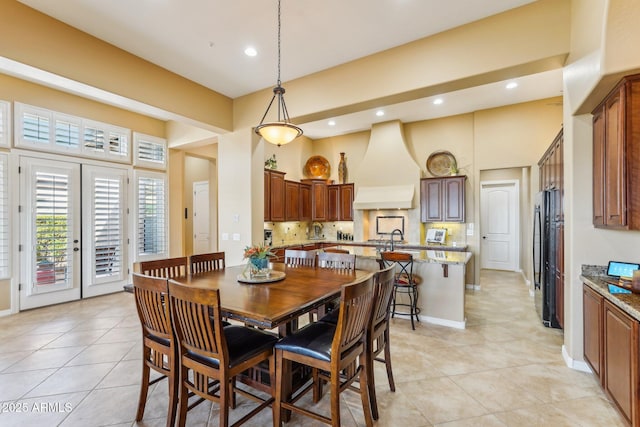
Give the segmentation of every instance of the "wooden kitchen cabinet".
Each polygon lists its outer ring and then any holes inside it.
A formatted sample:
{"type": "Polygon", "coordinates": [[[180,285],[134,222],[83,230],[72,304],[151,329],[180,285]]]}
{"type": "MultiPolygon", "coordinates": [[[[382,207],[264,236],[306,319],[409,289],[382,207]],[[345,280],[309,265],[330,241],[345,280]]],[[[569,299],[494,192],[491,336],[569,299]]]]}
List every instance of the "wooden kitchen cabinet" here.
{"type": "Polygon", "coordinates": [[[311,221],[327,221],[328,215],[328,190],[326,180],[309,179],[301,181],[311,186],[311,221]]]}
{"type": "Polygon", "coordinates": [[[633,319],[606,299],[603,308],[603,323],[604,365],[602,369],[604,377],[604,389],[618,408],[623,416],[630,425],[635,426],[639,425],[638,411],[640,407],[638,400],[638,322],[633,319]]]}
{"type": "Polygon", "coordinates": [[[587,285],[583,285],[583,340],[584,358],[593,371],[600,380],[602,386],[604,379],[602,368],[603,366],[603,328],[602,322],[603,310],[603,297],[587,285]]]}
{"type": "Polygon", "coordinates": [[[285,221],[300,221],[300,183],[298,182],[285,180],[285,221]]]}
{"type": "Polygon", "coordinates": [[[421,178],[421,222],[465,222],[465,186],[466,176],[450,176],[452,177],[428,178],[421,178]]]}
{"type": "Polygon", "coordinates": [[[265,170],[264,175],[265,187],[264,191],[265,217],[265,221],[285,221],[285,173],[283,172],[271,170],[265,170]]]}
{"type": "Polygon", "coordinates": [[[640,75],[625,76],[593,112],[593,223],[595,227],[640,230],[640,170],[637,166],[640,161],[640,75]]]}
{"type": "Polygon", "coordinates": [[[353,215],[354,184],[340,184],[336,185],[329,185],[327,190],[328,200],[328,211],[327,215],[328,221],[353,221],[353,215]]]}
{"type": "Polygon", "coordinates": [[[311,185],[303,183],[300,183],[300,221],[311,221],[312,215],[312,206],[311,185]]]}

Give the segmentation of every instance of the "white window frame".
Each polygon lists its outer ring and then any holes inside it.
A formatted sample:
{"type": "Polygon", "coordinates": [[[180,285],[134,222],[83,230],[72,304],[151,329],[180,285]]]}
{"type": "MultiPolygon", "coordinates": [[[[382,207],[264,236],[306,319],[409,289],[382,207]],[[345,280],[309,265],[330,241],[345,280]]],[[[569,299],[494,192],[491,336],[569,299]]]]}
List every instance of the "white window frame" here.
{"type": "Polygon", "coordinates": [[[134,170],[134,182],[133,191],[134,195],[135,215],[133,219],[133,226],[135,230],[135,245],[133,250],[135,259],[134,262],[166,258],[169,256],[169,210],[168,205],[169,201],[168,182],[167,174],[162,172],[139,170],[134,170]],[[141,178],[148,178],[162,180],[165,189],[164,194],[164,202],[163,206],[164,214],[164,251],[152,253],[141,253],[139,249],[143,236],[141,235],[139,225],[140,211],[139,188],[141,178]]]}
{"type": "Polygon", "coordinates": [[[159,137],[148,135],[142,133],[134,132],[134,158],[133,162],[134,166],[163,170],[166,170],[168,155],[167,140],[159,137]],[[141,149],[145,144],[156,146],[163,152],[163,161],[157,161],[141,158],[141,149]]]}
{"type": "Polygon", "coordinates": [[[9,148],[11,145],[11,122],[10,118],[11,110],[11,106],[10,102],[6,101],[0,100],[0,147],[5,147],[9,148]]]}
{"type": "Polygon", "coordinates": [[[10,212],[9,208],[10,206],[9,187],[8,183],[9,179],[9,157],[7,153],[0,153],[0,279],[7,279],[11,278],[11,256],[10,252],[11,242],[10,212]]]}
{"type": "Polygon", "coordinates": [[[54,153],[60,153],[82,157],[131,164],[131,131],[125,128],[76,116],[69,115],[38,107],[16,102],[14,109],[14,120],[15,132],[14,145],[18,148],[23,148],[54,153]],[[47,142],[37,142],[24,139],[24,127],[23,118],[25,114],[34,114],[46,118],[49,122],[49,129],[47,142]],[[78,146],[66,146],[56,144],[56,124],[59,120],[71,123],[79,128],[78,146]],[[101,150],[93,150],[85,147],[84,135],[88,128],[96,129],[104,134],[104,145],[101,150]],[[120,152],[111,152],[109,143],[111,134],[121,135],[125,149],[120,152]]]}

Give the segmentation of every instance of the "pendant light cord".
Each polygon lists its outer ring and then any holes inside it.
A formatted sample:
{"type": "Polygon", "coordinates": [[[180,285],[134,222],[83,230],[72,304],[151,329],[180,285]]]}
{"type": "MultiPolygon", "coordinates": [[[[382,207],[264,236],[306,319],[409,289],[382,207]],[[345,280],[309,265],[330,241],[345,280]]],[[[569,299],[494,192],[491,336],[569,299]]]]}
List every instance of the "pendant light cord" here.
{"type": "Polygon", "coordinates": [[[281,2],[282,1],[278,0],[278,27],[277,50],[278,54],[277,69],[277,86],[281,86],[281,59],[280,61],[281,55],[281,2]]]}

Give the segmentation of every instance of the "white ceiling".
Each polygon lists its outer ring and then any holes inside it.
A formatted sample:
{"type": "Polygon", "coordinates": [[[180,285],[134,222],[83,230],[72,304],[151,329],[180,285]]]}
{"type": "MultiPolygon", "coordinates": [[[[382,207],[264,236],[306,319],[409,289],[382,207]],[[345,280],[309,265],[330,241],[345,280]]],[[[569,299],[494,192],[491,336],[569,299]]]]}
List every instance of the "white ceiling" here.
{"type": "MultiPolygon", "coordinates": [[[[24,4],[147,60],[232,98],[274,86],[277,72],[277,0],[70,0],[18,0],[24,4]],[[245,56],[243,49],[252,45],[259,53],[254,57],[245,56]]],[[[532,2],[526,0],[282,0],[281,79],[285,88],[287,81],[381,51],[532,2]]],[[[521,79],[517,89],[506,91],[501,83],[443,95],[444,103],[436,108],[429,99],[386,107],[386,114],[381,118],[375,116],[372,110],[336,118],[336,126],[328,127],[326,121],[301,124],[307,136],[316,138],[366,129],[374,122],[398,119],[407,122],[462,113],[481,109],[561,95],[561,71],[553,71],[521,79]]]]}

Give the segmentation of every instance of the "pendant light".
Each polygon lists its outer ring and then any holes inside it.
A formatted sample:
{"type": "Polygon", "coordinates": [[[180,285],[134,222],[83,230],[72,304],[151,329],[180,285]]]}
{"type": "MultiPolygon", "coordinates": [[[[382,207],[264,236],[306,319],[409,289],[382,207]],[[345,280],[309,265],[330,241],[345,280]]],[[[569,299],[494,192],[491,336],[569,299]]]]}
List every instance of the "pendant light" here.
{"type": "Polygon", "coordinates": [[[278,0],[278,37],[277,41],[278,51],[277,74],[277,84],[273,91],[274,94],[265,112],[259,125],[255,128],[255,132],[261,136],[268,142],[280,146],[288,143],[292,141],[303,133],[302,129],[291,123],[285,103],[284,98],[285,89],[281,86],[280,69],[281,21],[280,0],[278,0]],[[275,99],[277,106],[277,121],[273,122],[264,122],[264,121],[275,99]]]}

